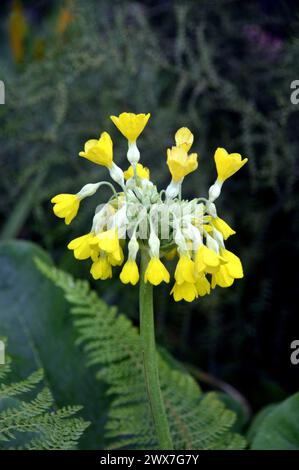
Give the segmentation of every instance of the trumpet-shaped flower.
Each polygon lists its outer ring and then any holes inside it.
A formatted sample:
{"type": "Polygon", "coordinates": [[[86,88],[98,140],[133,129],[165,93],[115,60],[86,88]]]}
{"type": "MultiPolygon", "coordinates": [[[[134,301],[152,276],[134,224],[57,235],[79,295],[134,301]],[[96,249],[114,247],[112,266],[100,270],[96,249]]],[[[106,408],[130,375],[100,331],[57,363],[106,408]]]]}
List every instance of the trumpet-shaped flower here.
{"type": "Polygon", "coordinates": [[[100,280],[105,280],[112,277],[112,269],[110,264],[106,255],[101,254],[96,261],[93,262],[90,272],[91,274],[95,280],[102,279],[100,280]]]}
{"type": "Polygon", "coordinates": [[[119,241],[117,231],[117,230],[113,228],[106,231],[100,233],[95,236],[91,239],[89,243],[93,246],[97,246],[103,251],[108,253],[112,253],[116,252],[119,248],[119,241]]]}
{"type": "Polygon", "coordinates": [[[184,177],[195,170],[198,166],[197,158],[197,154],[195,153],[188,155],[185,149],[181,147],[173,147],[167,150],[167,163],[170,172],[172,176],[173,181],[177,182],[181,181],[184,177]]]}
{"type": "Polygon", "coordinates": [[[208,294],[210,294],[210,284],[205,275],[203,274],[199,276],[196,282],[196,286],[198,295],[200,296],[204,296],[208,294]]]}
{"type": "Polygon", "coordinates": [[[93,233],[88,233],[88,234],[78,237],[72,240],[68,245],[68,249],[73,250],[74,254],[74,257],[79,260],[83,260],[87,259],[92,256],[95,251],[93,247],[92,248],[89,242],[93,237],[93,233]]]}
{"type": "Polygon", "coordinates": [[[120,274],[120,279],[122,283],[127,284],[129,283],[133,285],[136,285],[139,280],[139,273],[137,264],[135,260],[129,259],[128,259],[126,263],[124,265],[120,274]]]}
{"type": "Polygon", "coordinates": [[[230,237],[230,236],[235,234],[236,232],[222,219],[218,217],[217,217],[212,220],[212,222],[213,226],[221,233],[225,241],[226,240],[230,237]]]}
{"type": "MultiPolygon", "coordinates": [[[[136,166],[136,171],[137,175],[140,179],[144,179],[149,180],[150,176],[150,173],[148,168],[143,166],[142,164],[138,163],[136,166]]],[[[132,165],[125,171],[124,172],[124,176],[125,180],[128,180],[134,176],[134,171],[132,165]]]]}
{"type": "Polygon", "coordinates": [[[189,151],[193,143],[194,137],[190,130],[186,127],[182,127],[176,132],[175,137],[176,146],[182,148],[187,152],[189,151]]]}
{"type": "Polygon", "coordinates": [[[119,245],[117,249],[114,251],[110,253],[108,251],[107,257],[108,255],[108,260],[112,266],[118,266],[122,265],[124,258],[122,247],[119,245]]]}
{"type": "Polygon", "coordinates": [[[218,148],[215,153],[214,157],[219,181],[222,182],[237,172],[241,167],[245,165],[248,160],[247,158],[242,159],[241,155],[237,153],[228,154],[228,152],[223,148],[218,148]]]}
{"type": "Polygon", "coordinates": [[[222,264],[226,262],[223,257],[222,257],[217,253],[211,249],[202,244],[197,251],[195,257],[195,264],[197,272],[201,273],[205,272],[212,273],[219,268],[220,264],[222,264]]]}
{"type": "Polygon", "coordinates": [[[84,150],[79,153],[79,156],[83,157],[97,164],[104,166],[108,168],[112,168],[113,160],[113,144],[110,136],[107,132],[103,132],[98,140],[94,139],[89,140],[85,143],[84,150]]]}
{"type": "Polygon", "coordinates": [[[78,212],[80,204],[80,199],[77,195],[69,194],[60,194],[53,197],[50,201],[54,204],[53,211],[56,216],[60,218],[65,218],[65,225],[69,225],[76,216],[78,212]]]}
{"type": "Polygon", "coordinates": [[[144,280],[145,282],[149,282],[154,285],[156,286],[163,282],[169,283],[170,279],[170,277],[169,273],[166,268],[163,264],[158,257],[152,257],[149,262],[146,269],[144,276],[144,280]]]}
{"type": "Polygon", "coordinates": [[[176,282],[173,287],[171,291],[171,295],[172,294],[175,301],[186,300],[184,301],[190,302],[194,301],[196,297],[197,298],[198,294],[196,286],[194,283],[186,282],[179,284],[176,282]]]}
{"type": "Polygon", "coordinates": [[[182,284],[186,282],[189,283],[195,283],[195,264],[188,255],[181,255],[177,264],[174,276],[177,284],[182,284]]]}
{"type": "Polygon", "coordinates": [[[146,114],[137,114],[124,112],[118,116],[111,116],[111,119],[116,126],[123,135],[127,138],[129,142],[135,142],[143,130],[147,123],[150,117],[150,113],[146,114]]]}

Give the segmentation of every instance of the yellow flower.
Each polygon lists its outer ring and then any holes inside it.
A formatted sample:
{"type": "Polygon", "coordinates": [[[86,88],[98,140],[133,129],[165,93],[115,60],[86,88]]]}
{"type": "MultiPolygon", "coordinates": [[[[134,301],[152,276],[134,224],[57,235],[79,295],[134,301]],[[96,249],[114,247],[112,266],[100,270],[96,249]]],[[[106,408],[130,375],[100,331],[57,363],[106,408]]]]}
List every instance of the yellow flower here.
{"type": "Polygon", "coordinates": [[[248,159],[246,158],[242,160],[241,154],[235,153],[229,154],[224,148],[217,148],[214,157],[216,165],[218,176],[218,180],[222,182],[224,181],[238,171],[241,167],[245,165],[248,159]]]}
{"type": "Polygon", "coordinates": [[[195,170],[198,166],[197,159],[197,154],[193,153],[188,156],[187,152],[183,148],[177,147],[173,147],[167,150],[167,164],[169,168],[172,178],[175,182],[179,181],[188,174],[195,170]]]}
{"type": "Polygon", "coordinates": [[[195,257],[195,264],[197,272],[200,273],[205,272],[212,273],[219,268],[220,264],[227,262],[220,256],[214,251],[210,249],[204,245],[201,245],[198,250],[195,257]]]}
{"type": "Polygon", "coordinates": [[[187,152],[189,151],[193,143],[194,137],[190,130],[186,127],[182,127],[176,132],[175,137],[176,146],[182,148],[187,152]]]}
{"type": "Polygon", "coordinates": [[[119,242],[118,237],[117,230],[113,228],[98,234],[91,239],[89,243],[94,246],[97,246],[102,250],[108,253],[112,253],[117,251],[119,248],[119,242]]]}
{"type": "Polygon", "coordinates": [[[136,261],[128,259],[128,260],[124,265],[122,270],[120,274],[120,279],[122,283],[127,284],[129,283],[133,285],[136,285],[139,280],[139,274],[138,267],[136,261]]]}
{"type": "Polygon", "coordinates": [[[72,240],[68,245],[67,248],[74,251],[74,257],[79,260],[83,260],[87,259],[93,255],[95,250],[92,248],[89,242],[93,237],[93,233],[88,233],[88,234],[78,237],[72,240]]]}
{"type": "Polygon", "coordinates": [[[116,126],[123,135],[127,138],[129,142],[135,142],[143,130],[148,121],[150,117],[150,113],[146,114],[137,114],[124,112],[118,116],[111,116],[111,119],[116,126]]]}
{"type": "Polygon", "coordinates": [[[169,273],[163,264],[158,257],[154,257],[152,258],[151,258],[147,266],[144,276],[144,280],[145,282],[149,282],[154,285],[156,286],[162,282],[163,281],[167,283],[169,283],[170,277],[169,273]]]}
{"type": "MultiPolygon", "coordinates": [[[[143,166],[142,164],[138,163],[136,167],[137,176],[142,179],[146,179],[149,180],[150,176],[150,172],[148,168],[143,166]]],[[[125,181],[133,177],[134,173],[132,165],[124,172],[125,181]]]]}
{"type": "Polygon", "coordinates": [[[210,294],[210,284],[208,280],[206,278],[204,274],[200,276],[199,277],[196,282],[196,284],[197,292],[199,296],[204,296],[208,294],[210,294]]]}
{"type": "Polygon", "coordinates": [[[181,255],[177,264],[174,276],[177,284],[182,284],[186,282],[189,283],[195,283],[195,277],[194,273],[195,269],[195,265],[194,261],[191,260],[189,256],[186,255],[181,255]]]}
{"type": "Polygon", "coordinates": [[[235,278],[243,278],[244,275],[243,272],[242,264],[240,258],[233,253],[226,249],[222,249],[221,251],[221,255],[227,262],[226,266],[228,271],[229,275],[235,278]]]}
{"type": "Polygon", "coordinates": [[[223,236],[224,240],[225,240],[236,233],[224,220],[218,217],[217,217],[212,220],[213,227],[214,226],[223,236]]]}
{"type": "Polygon", "coordinates": [[[112,277],[112,269],[106,255],[100,255],[98,259],[94,262],[93,263],[90,272],[95,280],[99,279],[104,280],[105,280],[112,277]]]}
{"type": "Polygon", "coordinates": [[[176,282],[173,287],[170,293],[171,295],[172,293],[175,301],[179,301],[184,299],[185,301],[190,302],[194,301],[196,299],[198,295],[196,287],[194,283],[184,282],[181,285],[176,282]]]}
{"type": "Polygon", "coordinates": [[[53,197],[50,201],[54,204],[53,211],[56,216],[60,218],[64,218],[66,225],[69,225],[76,216],[78,212],[80,204],[80,200],[77,195],[69,194],[60,194],[53,197]]]}
{"type": "Polygon", "coordinates": [[[83,157],[97,164],[105,166],[108,168],[112,168],[113,158],[113,144],[110,136],[107,132],[103,132],[99,140],[93,139],[89,140],[85,143],[84,150],[79,153],[79,156],[83,157]]]}
{"type": "Polygon", "coordinates": [[[122,265],[124,258],[122,247],[119,245],[117,249],[111,253],[108,253],[108,259],[111,265],[114,266],[118,266],[122,265]]]}
{"type": "Polygon", "coordinates": [[[212,289],[217,285],[224,288],[232,285],[235,279],[243,277],[243,271],[241,262],[239,258],[231,252],[225,249],[221,250],[221,254],[228,263],[219,267],[218,271],[212,274],[212,289]]]}

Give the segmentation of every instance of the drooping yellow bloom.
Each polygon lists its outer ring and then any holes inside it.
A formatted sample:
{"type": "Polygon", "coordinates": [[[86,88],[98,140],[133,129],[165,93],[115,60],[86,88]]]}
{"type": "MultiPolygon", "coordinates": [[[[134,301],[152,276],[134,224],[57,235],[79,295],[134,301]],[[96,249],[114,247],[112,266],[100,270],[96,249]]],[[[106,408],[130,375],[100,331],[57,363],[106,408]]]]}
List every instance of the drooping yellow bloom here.
{"type": "Polygon", "coordinates": [[[179,301],[184,299],[185,301],[190,302],[194,301],[196,297],[197,298],[198,294],[197,289],[194,283],[184,282],[180,284],[176,282],[173,287],[171,291],[173,295],[175,301],[179,301]]]}
{"type": "Polygon", "coordinates": [[[122,247],[119,245],[117,249],[114,251],[110,253],[108,253],[108,260],[112,266],[118,266],[122,265],[124,258],[122,247]]]}
{"type": "Polygon", "coordinates": [[[222,257],[214,251],[210,249],[204,245],[201,245],[198,250],[195,257],[195,264],[197,272],[200,273],[205,272],[212,273],[219,268],[220,264],[222,264],[226,262],[223,257],[222,257]]]}
{"type": "Polygon", "coordinates": [[[233,253],[226,249],[222,249],[221,251],[221,255],[227,262],[226,266],[229,274],[230,275],[235,278],[243,278],[244,275],[241,261],[239,257],[233,253]]]}
{"type": "Polygon", "coordinates": [[[239,258],[231,252],[225,249],[221,250],[221,254],[225,260],[226,260],[227,264],[221,265],[217,271],[212,274],[212,289],[217,285],[224,288],[233,285],[234,279],[243,278],[243,271],[241,262],[239,258]]]}
{"type": "Polygon", "coordinates": [[[84,150],[79,153],[79,156],[83,157],[97,164],[110,168],[112,167],[113,159],[113,143],[110,136],[107,132],[103,132],[98,140],[94,139],[89,140],[85,143],[84,150]]]}
{"type": "Polygon", "coordinates": [[[151,258],[147,266],[144,276],[144,280],[145,282],[149,282],[155,286],[159,285],[162,281],[169,283],[170,279],[170,277],[169,273],[166,268],[163,264],[158,257],[154,257],[152,258],[151,258]]]}
{"type": "Polygon", "coordinates": [[[172,147],[172,149],[167,149],[167,164],[169,168],[172,178],[175,182],[179,181],[187,175],[195,170],[198,166],[197,158],[197,154],[195,153],[188,155],[185,149],[180,147],[172,147]]]}
{"type": "Polygon", "coordinates": [[[137,114],[124,112],[118,116],[110,116],[111,119],[116,126],[123,135],[127,138],[129,142],[135,142],[143,130],[147,123],[150,117],[150,113],[146,114],[137,114]]]}
{"type": "Polygon", "coordinates": [[[242,159],[241,155],[237,153],[228,154],[228,152],[223,148],[217,148],[214,157],[216,165],[218,176],[218,180],[222,182],[237,172],[241,167],[245,165],[248,160],[247,158],[242,159]]]}
{"type": "Polygon", "coordinates": [[[122,283],[127,284],[129,283],[133,285],[136,285],[139,280],[139,273],[137,264],[135,260],[128,259],[126,263],[124,265],[122,270],[120,274],[120,279],[122,283]]]}
{"type": "Polygon", "coordinates": [[[23,61],[25,53],[25,40],[27,32],[27,23],[23,7],[22,2],[18,0],[14,0],[11,14],[9,20],[9,33],[10,45],[13,57],[16,63],[19,63],[23,61]]]}
{"type": "Polygon", "coordinates": [[[105,280],[112,277],[112,269],[106,255],[101,254],[96,261],[93,262],[90,272],[95,280],[102,279],[100,280],[105,280]]]}
{"type": "Polygon", "coordinates": [[[53,197],[50,201],[54,204],[53,211],[56,216],[60,218],[65,218],[65,225],[69,225],[76,216],[78,212],[80,204],[80,200],[77,195],[69,194],[60,194],[53,197]]]}
{"type": "Polygon", "coordinates": [[[198,278],[195,285],[196,285],[197,292],[199,296],[204,296],[208,294],[210,294],[210,284],[204,274],[203,274],[198,277],[198,278]]]}
{"type": "Polygon", "coordinates": [[[193,143],[194,137],[190,130],[186,127],[182,127],[176,132],[175,137],[176,146],[182,148],[187,152],[189,151],[193,143]]]}
{"type": "Polygon", "coordinates": [[[120,246],[118,236],[117,229],[113,228],[108,230],[107,230],[98,234],[91,239],[89,243],[93,246],[93,245],[97,246],[103,251],[107,253],[116,253],[120,246]]]}
{"type": "Polygon", "coordinates": [[[71,241],[68,245],[67,248],[74,251],[74,257],[79,260],[84,260],[90,258],[88,257],[92,257],[95,252],[95,249],[90,245],[89,241],[93,238],[94,234],[93,233],[89,233],[82,236],[76,238],[71,241]]]}
{"type": "Polygon", "coordinates": [[[181,255],[177,264],[174,276],[177,284],[182,284],[186,282],[189,283],[195,283],[195,265],[194,261],[191,260],[189,256],[185,255],[181,255]]]}
{"type": "Polygon", "coordinates": [[[212,220],[213,227],[214,226],[223,236],[224,240],[225,240],[236,233],[224,220],[218,217],[217,217],[212,220]]]}
{"type": "MultiPolygon", "coordinates": [[[[150,176],[150,172],[148,168],[143,166],[142,164],[138,163],[136,167],[137,176],[142,179],[146,179],[149,180],[150,176]]],[[[124,172],[124,177],[126,181],[134,176],[134,171],[132,165],[125,171],[124,172]]]]}

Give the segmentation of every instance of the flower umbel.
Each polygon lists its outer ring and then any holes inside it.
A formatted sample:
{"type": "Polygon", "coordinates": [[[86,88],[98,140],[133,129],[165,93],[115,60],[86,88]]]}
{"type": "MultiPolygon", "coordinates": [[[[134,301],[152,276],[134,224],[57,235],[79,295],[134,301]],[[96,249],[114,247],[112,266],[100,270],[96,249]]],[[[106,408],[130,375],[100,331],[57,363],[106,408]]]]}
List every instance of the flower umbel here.
{"type": "Polygon", "coordinates": [[[171,277],[167,267],[177,255],[178,259],[174,272],[174,283],[171,292],[175,301],[183,300],[190,302],[211,292],[217,286],[226,288],[232,285],[235,279],[243,278],[243,271],[240,258],[225,248],[225,241],[236,233],[217,213],[215,201],[220,195],[223,182],[239,170],[248,160],[237,153],[228,153],[224,148],[218,148],[214,155],[218,177],[209,190],[209,198],[182,199],[182,185],[184,178],[198,168],[197,153],[188,154],[193,144],[194,137],[191,131],[184,126],[175,133],[175,146],[167,150],[167,163],[172,179],[166,190],[159,191],[150,179],[150,171],[139,162],[140,154],[136,141],[148,121],[150,114],[121,113],[118,117],[111,116],[112,121],[129,142],[127,157],[130,165],[125,172],[113,162],[113,144],[108,132],[103,132],[100,138],[88,140],[79,155],[108,169],[111,177],[120,187],[119,191],[108,181],[87,184],[76,194],[60,194],[52,198],[53,210],[56,216],[64,218],[66,224],[70,224],[78,212],[81,200],[96,193],[100,186],[107,185],[113,192],[108,202],[97,205],[91,228],[84,234],[72,240],[68,245],[77,260],[86,260],[90,258],[92,262],[90,271],[93,278],[103,280],[111,278],[115,267],[123,265],[119,275],[121,283],[135,285],[141,280],[145,283],[157,286],[163,282],[169,283],[171,277]],[[147,264],[143,267],[142,276],[139,272],[139,252],[146,253],[147,264]]]}

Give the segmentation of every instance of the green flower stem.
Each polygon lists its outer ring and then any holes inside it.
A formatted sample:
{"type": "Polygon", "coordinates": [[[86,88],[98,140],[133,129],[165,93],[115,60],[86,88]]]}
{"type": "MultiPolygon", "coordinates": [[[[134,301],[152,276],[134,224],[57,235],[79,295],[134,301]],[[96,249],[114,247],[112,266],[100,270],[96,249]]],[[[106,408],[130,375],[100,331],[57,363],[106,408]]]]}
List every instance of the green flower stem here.
{"type": "Polygon", "coordinates": [[[155,342],[154,317],[153,306],[153,286],[149,283],[144,283],[144,274],[149,258],[146,250],[142,250],[141,257],[140,289],[139,296],[140,318],[140,333],[142,345],[143,359],[145,378],[147,391],[152,414],[159,444],[161,450],[172,450],[173,446],[170,434],[169,428],[159,381],[157,357],[155,342]]]}

